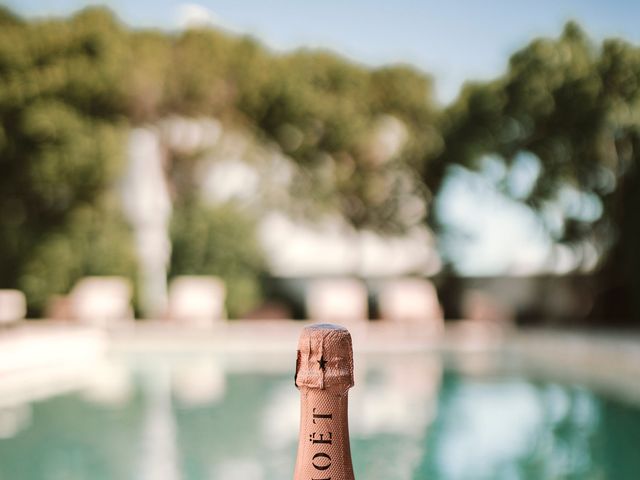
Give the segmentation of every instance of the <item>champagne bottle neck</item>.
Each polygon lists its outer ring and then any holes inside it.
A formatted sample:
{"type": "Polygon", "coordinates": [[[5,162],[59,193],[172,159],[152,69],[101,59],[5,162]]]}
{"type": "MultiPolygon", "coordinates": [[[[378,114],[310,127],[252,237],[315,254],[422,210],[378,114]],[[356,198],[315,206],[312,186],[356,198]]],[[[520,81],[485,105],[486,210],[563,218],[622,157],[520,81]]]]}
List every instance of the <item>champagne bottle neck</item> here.
{"type": "Polygon", "coordinates": [[[353,386],[353,357],[351,336],[345,328],[336,325],[324,324],[307,326],[302,332],[298,344],[295,383],[301,394],[301,413],[299,445],[294,480],[354,480],[349,440],[348,417],[348,389],[353,386]]]}
{"type": "Polygon", "coordinates": [[[348,386],[337,386],[329,389],[324,389],[301,387],[301,408],[300,431],[298,450],[294,480],[354,480],[349,439],[348,416],[348,386]]]}

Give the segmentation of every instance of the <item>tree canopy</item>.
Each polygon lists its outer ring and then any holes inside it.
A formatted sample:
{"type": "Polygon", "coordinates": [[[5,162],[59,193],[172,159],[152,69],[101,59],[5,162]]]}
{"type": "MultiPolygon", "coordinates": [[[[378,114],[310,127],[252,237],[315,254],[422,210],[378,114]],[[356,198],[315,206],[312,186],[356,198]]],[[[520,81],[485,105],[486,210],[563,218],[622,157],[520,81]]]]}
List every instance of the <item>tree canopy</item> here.
{"type": "Polygon", "coordinates": [[[127,229],[120,216],[112,187],[119,177],[125,124],[119,116],[123,103],[114,86],[119,83],[126,67],[120,60],[124,50],[123,31],[110,14],[99,10],[83,12],[66,21],[23,22],[6,13],[1,16],[0,43],[0,230],[0,285],[22,288],[28,296],[31,313],[40,313],[50,293],[65,293],[80,276],[92,274],[131,274],[134,268],[127,229]]]}
{"type": "MultiPolygon", "coordinates": [[[[272,53],[251,38],[234,36],[206,28],[173,33],[125,28],[106,8],[88,8],[67,19],[24,21],[4,8],[0,15],[0,152],[0,286],[22,288],[27,294],[32,315],[42,312],[49,294],[66,292],[80,276],[91,274],[131,274],[136,269],[129,229],[122,220],[115,187],[122,174],[127,131],[131,126],[151,124],[169,115],[217,117],[227,125],[239,126],[283,151],[295,166],[291,193],[296,200],[291,210],[303,213],[339,210],[356,227],[399,232],[408,225],[395,214],[404,196],[421,194],[416,172],[430,152],[438,148],[437,134],[429,139],[419,134],[429,124],[433,132],[437,113],[431,104],[431,79],[407,66],[372,70],[350,63],[329,52],[300,51],[282,55],[272,53]],[[389,158],[379,162],[367,144],[379,125],[391,116],[403,126],[394,128],[409,140],[389,158]],[[96,254],[113,261],[97,261],[96,254]],[[108,242],[94,242],[96,238],[109,238],[108,242]]],[[[175,224],[191,225],[189,208],[204,209],[185,188],[176,190],[175,224]]],[[[178,155],[170,158],[173,179],[194,174],[193,158],[178,155]]],[[[181,271],[190,254],[181,251],[178,237],[173,271],[181,271]]],[[[207,211],[200,218],[222,215],[220,222],[225,223],[224,213],[207,211]]],[[[209,262],[212,271],[225,266],[209,262]]]]}
{"type": "MultiPolygon", "coordinates": [[[[507,71],[493,81],[467,84],[456,101],[444,110],[434,105],[431,77],[407,65],[367,68],[326,51],[302,50],[281,54],[270,51],[252,38],[204,28],[172,32],[128,29],[106,8],[88,8],[67,19],[25,21],[4,8],[0,13],[0,286],[22,288],[28,295],[32,314],[41,312],[49,294],[66,292],[79,277],[89,274],[134,274],[135,262],[129,230],[122,218],[115,187],[122,173],[126,132],[133,126],[152,124],[168,116],[215,117],[225,125],[239,127],[282,152],[293,166],[291,211],[305,215],[336,210],[356,228],[396,234],[427,220],[437,231],[439,224],[430,209],[451,164],[475,168],[489,154],[511,168],[526,154],[540,164],[540,172],[531,191],[516,198],[538,212],[555,241],[571,245],[577,253],[598,250],[602,276],[616,301],[606,303],[601,315],[625,316],[640,311],[640,253],[640,218],[634,211],[640,204],[640,48],[615,38],[596,46],[576,24],[570,22],[558,38],[538,38],[512,56],[507,71]],[[601,206],[601,215],[587,218],[576,209],[564,211],[561,226],[548,222],[546,212],[567,187],[601,206]],[[406,205],[417,202],[423,207],[408,215],[406,205]]],[[[174,232],[173,273],[187,273],[191,270],[225,271],[235,278],[247,278],[263,268],[255,249],[232,249],[235,260],[211,252],[228,244],[225,239],[210,232],[228,223],[233,207],[212,210],[192,197],[188,182],[176,189],[174,226],[205,230],[212,242],[205,248],[174,232]]],[[[170,158],[168,180],[196,175],[192,157],[177,155],[170,158]]],[[[240,238],[252,229],[248,223],[237,225],[240,238]]]]}
{"type": "MultiPolygon", "coordinates": [[[[437,160],[441,165],[459,164],[474,168],[485,155],[497,156],[510,168],[524,153],[538,160],[542,169],[532,190],[522,200],[537,211],[555,240],[572,246],[578,254],[584,254],[586,245],[599,251],[605,293],[593,314],[604,316],[623,317],[640,311],[638,275],[640,260],[636,246],[640,244],[640,217],[635,213],[640,203],[640,48],[619,39],[606,40],[601,46],[594,45],[576,24],[569,22],[558,39],[539,38],[512,56],[506,74],[491,82],[468,84],[456,102],[443,113],[442,130],[446,147],[437,160]],[[579,211],[565,211],[559,228],[552,225],[545,213],[567,187],[577,190],[584,198],[596,199],[602,205],[602,212],[596,219],[583,217],[579,211]]],[[[425,181],[429,182],[430,172],[425,170],[425,181]]]]}

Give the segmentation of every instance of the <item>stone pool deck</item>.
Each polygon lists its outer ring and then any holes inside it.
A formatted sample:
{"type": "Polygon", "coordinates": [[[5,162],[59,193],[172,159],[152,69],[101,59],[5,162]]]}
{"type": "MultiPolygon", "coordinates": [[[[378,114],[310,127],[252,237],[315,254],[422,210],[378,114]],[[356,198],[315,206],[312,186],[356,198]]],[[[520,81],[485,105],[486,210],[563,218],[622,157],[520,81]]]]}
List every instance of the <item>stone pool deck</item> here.
{"type": "MultiPolygon", "coordinates": [[[[436,352],[469,374],[488,377],[496,372],[520,374],[563,383],[574,383],[601,390],[634,403],[640,403],[640,332],[607,332],[532,330],[502,330],[491,324],[481,324],[465,321],[448,322],[444,332],[437,333],[420,324],[399,324],[380,322],[356,322],[349,326],[356,354],[395,354],[425,352],[436,352]]],[[[72,389],[96,373],[97,366],[108,354],[223,353],[243,354],[254,358],[260,354],[286,354],[295,350],[300,329],[309,322],[291,321],[232,321],[204,329],[191,328],[150,321],[131,323],[107,330],[43,321],[28,321],[8,329],[0,330],[0,404],[20,401],[23,396],[42,397],[72,389]]]]}

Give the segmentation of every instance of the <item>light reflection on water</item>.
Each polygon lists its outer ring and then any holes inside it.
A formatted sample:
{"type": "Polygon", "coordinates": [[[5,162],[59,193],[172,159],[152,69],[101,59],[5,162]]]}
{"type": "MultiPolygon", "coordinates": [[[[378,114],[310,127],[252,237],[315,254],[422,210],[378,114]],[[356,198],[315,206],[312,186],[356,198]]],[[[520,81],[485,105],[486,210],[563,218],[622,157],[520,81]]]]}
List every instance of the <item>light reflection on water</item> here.
{"type": "MultiPolygon", "coordinates": [[[[118,359],[98,367],[92,380],[82,390],[29,404],[14,405],[0,410],[0,480],[124,480],[279,480],[291,478],[297,440],[298,416],[298,393],[293,385],[291,359],[274,355],[247,362],[243,357],[205,355],[173,358],[151,355],[118,359]]],[[[356,385],[350,396],[352,452],[357,478],[367,480],[456,479],[631,479],[640,469],[640,457],[635,453],[640,441],[640,409],[626,406],[582,388],[547,382],[532,382],[521,376],[500,374],[487,368],[444,369],[439,356],[411,355],[361,356],[357,358],[356,385]]]]}

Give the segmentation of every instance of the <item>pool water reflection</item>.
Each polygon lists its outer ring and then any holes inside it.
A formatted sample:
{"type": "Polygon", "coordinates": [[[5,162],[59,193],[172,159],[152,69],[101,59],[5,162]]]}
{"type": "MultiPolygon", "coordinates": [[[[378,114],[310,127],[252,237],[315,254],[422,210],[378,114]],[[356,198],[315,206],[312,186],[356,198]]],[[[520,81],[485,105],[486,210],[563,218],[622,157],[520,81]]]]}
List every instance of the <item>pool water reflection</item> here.
{"type": "MultiPolygon", "coordinates": [[[[0,411],[0,480],[119,480],[282,480],[292,477],[298,429],[298,393],[293,386],[292,369],[288,357],[270,356],[248,363],[240,357],[208,355],[172,358],[150,355],[117,359],[98,367],[94,378],[79,390],[29,404],[5,406],[0,411]]],[[[355,385],[350,398],[351,441],[356,478],[371,480],[450,479],[631,479],[640,471],[640,456],[635,452],[640,442],[640,410],[580,387],[527,379],[523,376],[476,369],[443,368],[440,356],[416,355],[360,356],[355,385]]]]}

